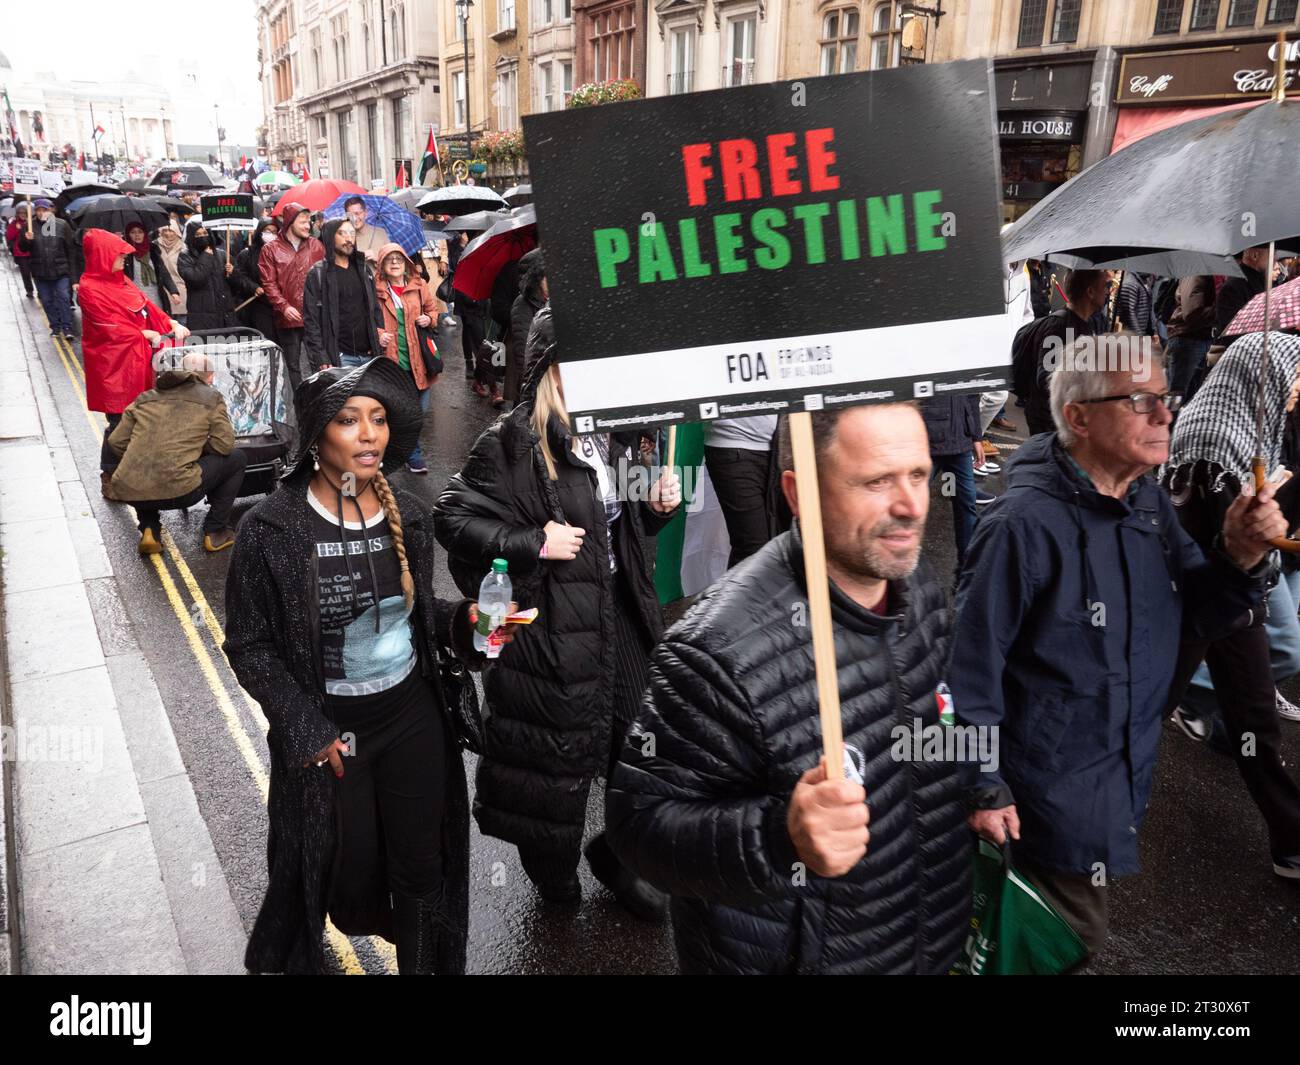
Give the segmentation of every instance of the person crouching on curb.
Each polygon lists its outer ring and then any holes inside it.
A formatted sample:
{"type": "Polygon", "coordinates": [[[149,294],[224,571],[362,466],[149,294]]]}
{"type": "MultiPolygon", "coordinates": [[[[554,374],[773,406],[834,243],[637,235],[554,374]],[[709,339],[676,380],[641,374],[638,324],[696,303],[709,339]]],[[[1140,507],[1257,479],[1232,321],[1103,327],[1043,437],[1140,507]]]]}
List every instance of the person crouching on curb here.
{"type": "Polygon", "coordinates": [[[968,792],[971,829],[1000,846],[1010,835],[1016,867],[1075,930],[1091,954],[1101,951],[1108,933],[1108,879],[1138,873],[1138,832],[1147,811],[1166,700],[1184,639],[1221,634],[1263,598],[1270,538],[1286,535],[1286,521],[1273,497],[1276,486],[1238,496],[1225,511],[1220,532],[1207,552],[1181,526],[1169,497],[1148,474],[1169,459],[1171,417],[1182,397],[1167,390],[1164,368],[1157,362],[1147,374],[1059,368],[1049,378],[1050,409],[1057,431],[1036,435],[1020,447],[1006,469],[1008,491],[984,512],[970,547],[957,595],[951,679],[959,723],[997,729],[1001,740],[1000,771],[972,774],[968,792]]]}
{"type": "Polygon", "coordinates": [[[468,916],[469,806],[458,738],[434,656],[456,656],[476,669],[483,658],[473,648],[474,603],[435,598],[433,520],[419,499],[390,487],[384,472],[401,467],[416,441],[422,412],[409,378],[397,365],[379,357],[358,367],[332,367],[303,380],[297,399],[303,415],[300,449],[278,489],[256,505],[240,523],[226,586],[226,654],[241,685],[260,703],[270,723],[269,884],[246,949],[245,965],[254,972],[324,973],[324,916],[347,935],[378,935],[396,943],[400,974],[458,973],[465,969],[468,916]]]}
{"type": "MultiPolygon", "coordinates": [[[[210,508],[204,522],[203,547],[210,553],[230,548],[235,538],[229,518],[243,481],[248,456],[236,447],[235,434],[222,395],[211,387],[215,375],[204,353],[188,352],[179,359],[176,368],[163,369],[157,374],[155,388],[140,395],[127,407],[107,443],[119,460],[104,496],[134,505],[141,534],[138,553],[145,555],[162,553],[160,511],[188,508],[207,496],[210,508]]],[[[169,349],[180,355],[184,349],[169,349]]]]}

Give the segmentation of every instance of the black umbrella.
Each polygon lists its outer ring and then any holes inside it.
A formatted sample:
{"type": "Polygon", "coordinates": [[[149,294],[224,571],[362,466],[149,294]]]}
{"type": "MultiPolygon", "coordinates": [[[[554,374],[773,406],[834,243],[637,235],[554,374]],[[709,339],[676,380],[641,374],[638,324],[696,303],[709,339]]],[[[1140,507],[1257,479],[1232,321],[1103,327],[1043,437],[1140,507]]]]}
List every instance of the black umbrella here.
{"type": "Polygon", "coordinates": [[[140,199],[168,213],[186,217],[196,213],[195,208],[177,197],[150,195],[140,199]]]}
{"type": "Polygon", "coordinates": [[[485,210],[501,210],[510,206],[500,195],[485,187],[461,185],[441,188],[432,190],[418,202],[417,209],[427,213],[449,215],[463,215],[485,210]]]}
{"type": "Polygon", "coordinates": [[[222,179],[208,168],[201,164],[191,163],[179,163],[160,167],[149,179],[149,186],[161,186],[167,189],[197,190],[221,187],[222,179]]]}
{"type": "Polygon", "coordinates": [[[97,183],[84,183],[70,186],[64,189],[53,201],[56,213],[66,215],[69,205],[78,200],[92,195],[117,194],[120,190],[114,185],[97,183]]]}
{"type": "Polygon", "coordinates": [[[508,263],[518,260],[527,252],[538,245],[538,234],[535,211],[531,205],[527,205],[519,211],[500,219],[493,227],[472,240],[461,253],[452,280],[452,288],[476,300],[487,299],[490,295],[497,276],[508,263]]]}
{"type": "Polygon", "coordinates": [[[497,223],[509,217],[508,213],[495,211],[478,211],[471,214],[461,215],[442,225],[442,229],[448,232],[482,232],[487,230],[497,223]]]}
{"type": "Polygon", "coordinates": [[[120,188],[122,192],[144,193],[148,188],[148,184],[147,179],[140,177],[128,178],[120,183],[120,188]]]}
{"type": "Polygon", "coordinates": [[[169,217],[166,212],[146,198],[108,195],[87,202],[80,210],[75,203],[67,213],[78,229],[97,228],[119,233],[123,233],[129,224],[139,223],[149,230],[168,223],[169,217]]]}
{"type": "Polygon", "coordinates": [[[1217,257],[1220,273],[1223,258],[1268,242],[1289,243],[1300,234],[1300,171],[1296,148],[1300,141],[1300,104],[1266,101],[1255,106],[1189,121],[1145,137],[1087,169],[1035,206],[1011,228],[1003,242],[1004,260],[1047,259],[1074,266],[1124,267],[1176,276],[1205,272],[1205,256],[1217,257]]]}

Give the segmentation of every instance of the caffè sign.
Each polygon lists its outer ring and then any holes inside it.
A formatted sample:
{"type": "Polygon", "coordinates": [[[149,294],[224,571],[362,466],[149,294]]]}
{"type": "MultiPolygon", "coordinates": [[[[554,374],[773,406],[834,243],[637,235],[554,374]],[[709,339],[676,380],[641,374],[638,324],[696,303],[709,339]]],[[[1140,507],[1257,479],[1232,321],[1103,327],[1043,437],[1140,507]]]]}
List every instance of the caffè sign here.
{"type": "MultiPolygon", "coordinates": [[[[1123,57],[1116,99],[1121,104],[1154,104],[1206,100],[1241,100],[1268,96],[1273,92],[1278,42],[1259,42],[1198,49],[1129,54],[1123,57]]],[[[1286,44],[1286,84],[1289,89],[1300,87],[1300,40],[1286,44]]]]}

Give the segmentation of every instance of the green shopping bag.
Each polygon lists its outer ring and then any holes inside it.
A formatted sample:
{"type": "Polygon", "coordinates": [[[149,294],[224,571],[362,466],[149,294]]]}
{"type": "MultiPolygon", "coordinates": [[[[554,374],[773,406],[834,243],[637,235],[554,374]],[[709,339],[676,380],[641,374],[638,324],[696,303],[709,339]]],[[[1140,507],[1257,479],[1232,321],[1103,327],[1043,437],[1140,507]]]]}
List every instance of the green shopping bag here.
{"type": "Polygon", "coordinates": [[[1056,975],[1083,960],[1088,951],[1078,936],[1031,884],[1017,874],[1006,851],[981,838],[974,862],[974,901],[970,929],[961,959],[953,967],[952,974],[981,975],[1056,975]]]}

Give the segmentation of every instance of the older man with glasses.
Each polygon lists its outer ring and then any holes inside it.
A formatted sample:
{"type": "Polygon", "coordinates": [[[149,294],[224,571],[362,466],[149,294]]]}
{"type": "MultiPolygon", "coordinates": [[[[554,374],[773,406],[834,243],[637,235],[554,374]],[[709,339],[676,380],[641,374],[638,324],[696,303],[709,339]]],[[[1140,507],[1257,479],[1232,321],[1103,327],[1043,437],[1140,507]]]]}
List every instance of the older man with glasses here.
{"type": "Polygon", "coordinates": [[[956,712],[962,723],[999,728],[1000,771],[969,773],[970,827],[997,844],[1013,839],[1015,865],[1078,933],[1091,954],[1101,950],[1107,934],[1106,886],[1111,878],[1138,872],[1137,834],[1147,809],[1165,702],[1178,660],[1180,635],[1213,635],[1260,602],[1270,539],[1286,533],[1286,523],[1273,497],[1274,486],[1234,499],[1211,550],[1203,551],[1183,529],[1167,495],[1148,474],[1168,459],[1172,416],[1182,397],[1169,391],[1160,365],[1116,372],[1092,358],[1068,358],[1050,375],[1050,407],[1056,431],[1031,438],[1007,465],[1008,491],[985,512],[969,550],[957,597],[951,680],[956,712]]]}

